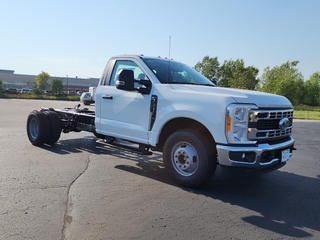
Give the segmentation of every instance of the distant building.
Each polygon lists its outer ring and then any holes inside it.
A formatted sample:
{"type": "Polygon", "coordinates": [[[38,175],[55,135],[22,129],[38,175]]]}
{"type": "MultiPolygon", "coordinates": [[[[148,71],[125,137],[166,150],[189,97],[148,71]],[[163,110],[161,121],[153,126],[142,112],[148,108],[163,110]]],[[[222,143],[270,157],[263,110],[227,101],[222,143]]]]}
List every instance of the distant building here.
{"type": "MultiPolygon", "coordinates": [[[[35,79],[37,75],[33,75],[15,74],[13,70],[4,70],[0,69],[0,78],[2,81],[2,87],[4,90],[9,88],[20,89],[31,89],[36,88],[36,79],[35,79]]],[[[64,91],[67,91],[75,93],[80,91],[84,92],[88,92],[89,87],[93,87],[98,85],[99,78],[79,78],[77,77],[73,78],[68,76],[62,77],[50,76],[50,80],[48,84],[47,89],[49,90],[52,79],[61,79],[64,87],[64,91]]]]}

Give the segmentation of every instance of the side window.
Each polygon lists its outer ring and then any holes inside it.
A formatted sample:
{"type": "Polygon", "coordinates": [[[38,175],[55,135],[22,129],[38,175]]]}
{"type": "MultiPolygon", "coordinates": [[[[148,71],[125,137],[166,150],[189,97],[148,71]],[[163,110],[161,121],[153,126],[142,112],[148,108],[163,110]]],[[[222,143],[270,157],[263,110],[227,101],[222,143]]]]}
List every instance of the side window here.
{"type": "Polygon", "coordinates": [[[132,70],[133,70],[135,79],[140,79],[145,76],[142,70],[137,65],[137,64],[132,61],[124,60],[117,60],[115,64],[114,69],[113,69],[110,81],[110,86],[114,86],[116,85],[117,75],[118,72],[123,69],[132,70]]]}

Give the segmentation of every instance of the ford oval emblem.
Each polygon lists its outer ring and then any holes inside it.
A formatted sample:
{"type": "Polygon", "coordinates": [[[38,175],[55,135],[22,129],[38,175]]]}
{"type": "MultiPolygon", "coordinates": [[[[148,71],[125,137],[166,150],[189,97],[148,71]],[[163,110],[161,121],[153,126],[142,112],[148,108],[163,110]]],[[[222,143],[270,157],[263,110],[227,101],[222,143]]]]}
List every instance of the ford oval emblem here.
{"type": "Polygon", "coordinates": [[[290,126],[290,120],[287,118],[282,118],[279,122],[279,128],[284,131],[285,130],[290,126]]]}

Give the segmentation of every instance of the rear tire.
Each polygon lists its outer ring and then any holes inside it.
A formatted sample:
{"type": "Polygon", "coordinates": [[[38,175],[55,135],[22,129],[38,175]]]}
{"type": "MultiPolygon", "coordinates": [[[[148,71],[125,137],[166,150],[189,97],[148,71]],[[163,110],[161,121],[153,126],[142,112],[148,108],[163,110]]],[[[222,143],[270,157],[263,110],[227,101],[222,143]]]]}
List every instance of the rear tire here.
{"type": "Polygon", "coordinates": [[[59,140],[61,133],[62,130],[61,121],[57,113],[53,111],[47,111],[43,112],[45,113],[48,119],[50,124],[49,127],[49,133],[48,138],[44,143],[51,145],[55,143],[59,140]]]}
{"type": "Polygon", "coordinates": [[[37,146],[41,145],[45,142],[47,141],[49,133],[49,128],[50,124],[48,119],[46,115],[42,112],[36,111],[34,111],[29,114],[27,121],[27,133],[29,140],[32,144],[37,146]]]}
{"type": "Polygon", "coordinates": [[[182,186],[194,188],[202,185],[212,177],[216,169],[217,163],[217,159],[215,149],[212,145],[212,141],[199,131],[191,129],[183,129],[185,130],[180,130],[172,134],[165,143],[163,151],[163,159],[165,167],[175,182],[182,186]]]}

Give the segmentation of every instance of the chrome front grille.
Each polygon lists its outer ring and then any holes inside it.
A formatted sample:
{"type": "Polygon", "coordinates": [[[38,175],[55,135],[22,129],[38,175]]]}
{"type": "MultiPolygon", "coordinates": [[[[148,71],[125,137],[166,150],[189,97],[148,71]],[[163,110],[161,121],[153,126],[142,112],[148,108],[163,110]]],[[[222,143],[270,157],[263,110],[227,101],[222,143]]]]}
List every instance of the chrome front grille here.
{"type": "Polygon", "coordinates": [[[288,110],[251,110],[250,112],[248,128],[248,140],[262,140],[273,139],[283,137],[290,136],[292,131],[293,112],[292,108],[288,110]]]}

